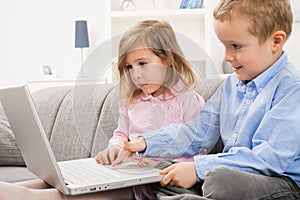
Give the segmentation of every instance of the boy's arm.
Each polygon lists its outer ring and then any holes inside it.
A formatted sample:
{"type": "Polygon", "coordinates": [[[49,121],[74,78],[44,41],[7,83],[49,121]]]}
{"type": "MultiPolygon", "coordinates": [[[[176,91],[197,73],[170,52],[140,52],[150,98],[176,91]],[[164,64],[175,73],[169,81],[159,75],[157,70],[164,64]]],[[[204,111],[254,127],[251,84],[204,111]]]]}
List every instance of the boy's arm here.
{"type": "MultiPolygon", "coordinates": [[[[219,126],[219,116],[220,104],[222,92],[222,87],[220,87],[211,98],[204,106],[196,118],[186,123],[180,124],[173,124],[169,126],[163,128],[158,131],[150,133],[146,133],[142,135],[146,145],[142,156],[149,157],[179,157],[184,155],[189,156],[194,155],[200,152],[204,149],[208,149],[216,143],[220,135],[219,126]]],[[[135,151],[143,151],[143,149],[139,149],[135,151]]],[[[133,142],[133,139],[129,144],[133,142]]]]}
{"type": "Polygon", "coordinates": [[[156,132],[152,133],[146,133],[136,139],[129,141],[131,142],[124,141],[123,149],[127,151],[135,152],[139,152],[143,154],[143,156],[150,157],[178,157],[184,155],[184,154],[189,155],[193,155],[199,151],[199,146],[192,148],[192,143],[196,141],[196,125],[199,119],[197,118],[185,124],[173,124],[167,127],[163,128],[156,132]]]}
{"type": "Polygon", "coordinates": [[[169,126],[163,128],[156,132],[143,135],[147,145],[143,156],[147,157],[172,157],[191,156],[196,154],[200,152],[205,149],[209,149],[216,143],[220,136],[220,109],[222,97],[224,90],[224,84],[221,85],[209,100],[203,107],[197,116],[197,117],[185,123],[179,124],[172,124],[169,126]]]}

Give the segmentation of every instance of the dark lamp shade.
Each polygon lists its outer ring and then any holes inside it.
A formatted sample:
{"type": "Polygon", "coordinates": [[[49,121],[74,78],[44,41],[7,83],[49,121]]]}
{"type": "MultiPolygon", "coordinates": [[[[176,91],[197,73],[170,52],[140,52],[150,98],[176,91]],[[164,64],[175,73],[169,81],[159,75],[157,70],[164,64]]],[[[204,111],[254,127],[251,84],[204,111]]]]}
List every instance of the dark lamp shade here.
{"type": "Polygon", "coordinates": [[[81,20],[80,21],[76,21],[75,28],[75,48],[82,48],[89,47],[89,42],[87,26],[87,21],[81,20]]]}

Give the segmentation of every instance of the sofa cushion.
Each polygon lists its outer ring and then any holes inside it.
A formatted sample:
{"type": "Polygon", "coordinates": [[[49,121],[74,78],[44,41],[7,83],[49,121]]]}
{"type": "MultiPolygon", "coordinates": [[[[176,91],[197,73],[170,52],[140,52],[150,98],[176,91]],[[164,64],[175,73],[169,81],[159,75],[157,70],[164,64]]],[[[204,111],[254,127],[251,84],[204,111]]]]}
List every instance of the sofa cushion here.
{"type": "MultiPolygon", "coordinates": [[[[90,157],[91,155],[91,151],[97,126],[104,101],[108,93],[114,85],[104,84],[106,85],[83,85],[74,87],[64,98],[57,112],[56,118],[55,118],[50,139],[50,143],[54,153],[58,161],[67,160],[90,157]]],[[[109,115],[105,117],[111,116],[109,115]]]]}
{"type": "Polygon", "coordinates": [[[223,81],[224,80],[218,79],[200,79],[196,84],[194,88],[195,91],[203,97],[205,101],[208,101],[211,96],[212,96],[223,81]]]}
{"type": "Polygon", "coordinates": [[[0,165],[24,165],[24,161],[21,154],[17,144],[15,140],[15,138],[12,132],[7,118],[3,109],[2,105],[0,103],[0,165]]]}
{"type": "Polygon", "coordinates": [[[18,182],[25,181],[33,179],[37,179],[38,177],[29,171],[26,167],[22,166],[2,166],[0,169],[0,180],[6,182],[13,183],[18,182]]]}
{"type": "Polygon", "coordinates": [[[119,88],[120,87],[116,86],[112,88],[112,89],[108,94],[102,108],[98,123],[97,124],[97,128],[93,143],[91,155],[93,156],[97,155],[98,152],[103,150],[107,147],[109,140],[112,136],[114,131],[117,127],[119,115],[118,103],[119,97],[119,88]]]}

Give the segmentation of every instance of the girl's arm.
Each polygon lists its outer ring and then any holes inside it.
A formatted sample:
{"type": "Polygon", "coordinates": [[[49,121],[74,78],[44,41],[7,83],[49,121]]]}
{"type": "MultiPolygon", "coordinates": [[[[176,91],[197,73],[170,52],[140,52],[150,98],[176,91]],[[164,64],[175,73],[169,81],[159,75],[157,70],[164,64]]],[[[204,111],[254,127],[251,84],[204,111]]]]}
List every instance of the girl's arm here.
{"type": "Polygon", "coordinates": [[[120,109],[119,114],[118,125],[117,129],[114,132],[112,137],[109,142],[109,146],[112,145],[119,145],[121,148],[123,145],[123,141],[129,139],[129,120],[127,111],[127,107],[125,106],[121,106],[120,109]]]}
{"type": "Polygon", "coordinates": [[[128,141],[129,135],[129,121],[127,113],[127,109],[125,106],[121,106],[123,107],[120,107],[120,112],[117,129],[115,130],[111,139],[110,139],[108,147],[104,150],[98,153],[95,158],[98,163],[102,163],[107,165],[110,164],[113,166],[119,163],[124,161],[128,161],[132,159],[134,154],[127,152],[123,151],[122,147],[124,141],[128,141]]]}

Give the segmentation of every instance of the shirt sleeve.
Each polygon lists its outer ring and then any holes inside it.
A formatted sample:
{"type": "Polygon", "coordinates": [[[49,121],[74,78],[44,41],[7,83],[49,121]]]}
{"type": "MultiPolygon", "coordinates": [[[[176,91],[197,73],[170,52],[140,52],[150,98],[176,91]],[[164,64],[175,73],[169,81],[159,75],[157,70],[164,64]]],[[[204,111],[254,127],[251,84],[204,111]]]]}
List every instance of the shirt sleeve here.
{"type": "Polygon", "coordinates": [[[112,137],[109,142],[109,145],[116,145],[123,146],[123,141],[129,139],[129,120],[128,116],[127,107],[125,106],[120,106],[119,113],[118,126],[116,130],[114,132],[112,137]]]}
{"type": "Polygon", "coordinates": [[[169,126],[163,128],[156,132],[148,133],[144,134],[143,136],[145,139],[147,146],[144,152],[144,156],[153,157],[174,157],[189,156],[194,155],[200,152],[205,149],[210,149],[217,141],[220,135],[219,126],[219,115],[220,95],[222,94],[222,90],[218,89],[212,97],[204,106],[198,114],[196,118],[185,123],[181,124],[173,124],[169,126]]]}

